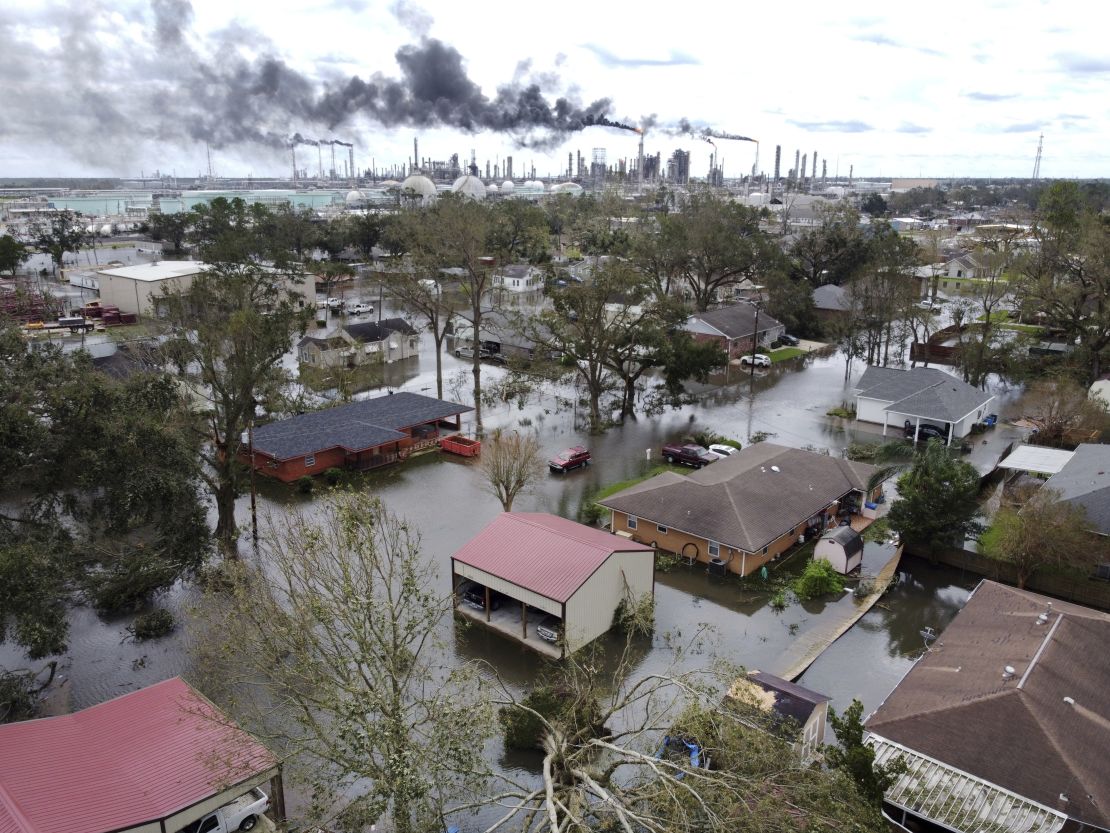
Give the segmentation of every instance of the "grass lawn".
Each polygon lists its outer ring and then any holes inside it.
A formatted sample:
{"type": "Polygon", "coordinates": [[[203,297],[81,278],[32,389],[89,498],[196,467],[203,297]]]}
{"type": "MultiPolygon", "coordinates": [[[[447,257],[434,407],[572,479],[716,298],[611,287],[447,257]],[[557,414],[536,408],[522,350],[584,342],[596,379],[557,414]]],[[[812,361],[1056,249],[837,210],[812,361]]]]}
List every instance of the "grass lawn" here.
{"type": "Polygon", "coordinates": [[[592,500],[596,502],[612,495],[620,491],[664,472],[669,471],[684,475],[696,470],[689,467],[665,464],[652,467],[646,474],[618,482],[605,487],[592,496],[592,500]]]}
{"type": "Polygon", "coordinates": [[[383,365],[379,362],[372,362],[351,368],[317,368],[301,363],[299,367],[299,380],[309,389],[318,392],[344,387],[351,393],[364,391],[383,383],[383,365]]]}
{"type": "Polygon", "coordinates": [[[777,350],[773,350],[768,354],[772,362],[775,363],[788,360],[805,355],[805,351],[797,347],[784,347],[777,350]]]}

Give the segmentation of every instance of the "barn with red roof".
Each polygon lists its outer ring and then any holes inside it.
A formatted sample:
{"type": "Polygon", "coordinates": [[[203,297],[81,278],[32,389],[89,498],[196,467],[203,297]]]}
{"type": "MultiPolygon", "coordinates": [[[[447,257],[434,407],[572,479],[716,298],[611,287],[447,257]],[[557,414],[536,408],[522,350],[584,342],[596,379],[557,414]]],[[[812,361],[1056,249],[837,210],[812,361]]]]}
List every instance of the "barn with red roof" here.
{"type": "Polygon", "coordinates": [[[480,622],[548,656],[560,657],[584,646],[609,630],[621,601],[635,601],[654,594],[654,549],[626,538],[546,513],[504,513],[491,522],[452,557],[452,577],[461,615],[480,622]]]}
{"type": "Polygon", "coordinates": [[[271,805],[280,820],[284,813],[280,763],[266,748],[181,679],[176,677],[71,714],[0,725],[0,833],[175,833],[266,782],[271,782],[271,805]]]}

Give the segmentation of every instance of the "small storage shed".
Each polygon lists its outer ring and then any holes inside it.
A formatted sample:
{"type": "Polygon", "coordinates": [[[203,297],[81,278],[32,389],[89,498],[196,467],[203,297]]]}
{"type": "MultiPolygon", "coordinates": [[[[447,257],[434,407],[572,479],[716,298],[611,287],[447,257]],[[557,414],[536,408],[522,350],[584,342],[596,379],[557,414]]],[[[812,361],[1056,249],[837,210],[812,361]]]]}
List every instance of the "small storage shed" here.
{"type": "Polygon", "coordinates": [[[7,833],[167,833],[177,831],[268,781],[271,803],[279,822],[285,821],[280,764],[269,751],[180,678],[173,678],[71,714],[0,726],[0,831],[7,833]]]}
{"type": "Polygon", "coordinates": [[[837,572],[846,575],[859,567],[862,562],[864,543],[861,535],[849,526],[840,526],[831,529],[824,533],[818,541],[813,558],[827,560],[837,572]]]}
{"type": "Polygon", "coordinates": [[[626,599],[638,599],[654,593],[654,548],[547,513],[502,513],[452,556],[452,581],[457,593],[468,580],[489,589],[500,602],[496,610],[488,603],[485,610],[476,610],[460,603],[459,613],[517,640],[543,654],[556,658],[575,651],[610,630],[617,607],[626,599]],[[561,619],[562,639],[554,645],[539,638],[535,627],[548,615],[561,619]]]}
{"type": "Polygon", "coordinates": [[[773,713],[777,722],[797,732],[793,746],[804,762],[815,757],[824,741],[826,730],[828,704],[830,697],[766,672],[751,670],[747,676],[734,682],[729,692],[730,698],[755,706],[764,711],[773,713]]]}

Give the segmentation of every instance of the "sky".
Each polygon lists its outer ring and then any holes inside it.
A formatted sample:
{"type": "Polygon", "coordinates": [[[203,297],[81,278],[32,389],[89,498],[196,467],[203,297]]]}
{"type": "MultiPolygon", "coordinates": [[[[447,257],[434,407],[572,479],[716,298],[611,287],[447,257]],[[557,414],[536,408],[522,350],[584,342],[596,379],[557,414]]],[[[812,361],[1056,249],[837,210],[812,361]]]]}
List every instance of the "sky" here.
{"type": "MultiPolygon", "coordinates": [[[[646,127],[646,153],[690,150],[692,174],[705,175],[714,146],[681,128],[707,129],[759,139],[759,170],[773,172],[775,145],[781,144],[784,174],[798,151],[826,160],[829,175],[936,177],[1031,176],[1039,135],[1044,134],[1042,177],[1106,177],[1110,171],[1110,50],[1105,41],[1106,12],[1080,2],[802,2],[624,3],[566,0],[551,4],[430,0],[152,0],[144,2],[24,2],[0,4],[0,176],[135,176],[157,170],[193,177],[207,169],[206,141],[218,175],[283,175],[290,167],[288,143],[291,136],[352,142],[358,167],[399,165],[411,157],[413,137],[419,136],[421,157],[476,156],[480,169],[511,154],[516,174],[534,164],[539,176],[566,171],[567,153],[606,147],[608,161],[636,156],[639,136],[625,129],[584,125],[603,119],[646,127]]],[[[748,173],[756,162],[753,142],[715,140],[727,177],[748,173]]],[[[315,169],[316,148],[300,147],[299,162],[315,169]]]]}

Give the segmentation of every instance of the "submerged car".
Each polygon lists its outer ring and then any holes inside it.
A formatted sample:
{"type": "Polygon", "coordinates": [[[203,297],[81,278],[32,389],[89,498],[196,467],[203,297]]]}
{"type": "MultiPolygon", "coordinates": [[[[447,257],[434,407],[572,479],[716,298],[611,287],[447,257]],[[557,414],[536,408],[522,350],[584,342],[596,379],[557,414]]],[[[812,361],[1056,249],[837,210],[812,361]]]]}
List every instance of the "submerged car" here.
{"type": "MultiPolygon", "coordinates": [[[[476,582],[471,581],[463,585],[460,592],[463,603],[475,610],[486,611],[486,587],[476,582]]],[[[502,594],[491,590],[489,592],[490,610],[498,610],[502,603],[502,594]]]]}
{"type": "Polygon", "coordinates": [[[347,307],[346,311],[350,315],[372,314],[374,311],[374,305],[364,302],[357,302],[347,307]]]}
{"type": "Polygon", "coordinates": [[[915,426],[918,440],[938,439],[948,440],[948,429],[932,423],[922,423],[918,426],[908,420],[904,424],[904,436],[908,439],[913,439],[915,435],[915,426]]]}
{"type": "Polygon", "coordinates": [[[564,450],[547,462],[551,472],[565,473],[573,469],[588,466],[592,458],[589,450],[581,446],[576,446],[564,450]]]}

